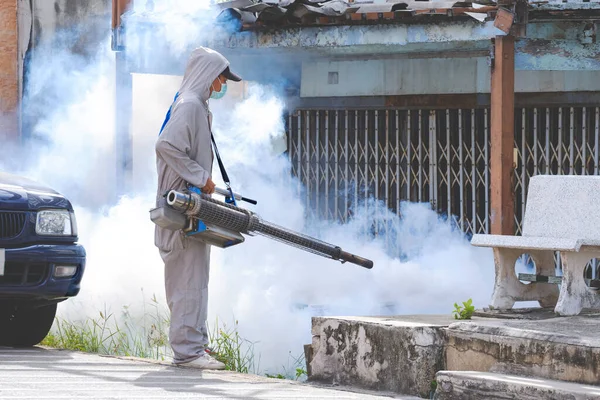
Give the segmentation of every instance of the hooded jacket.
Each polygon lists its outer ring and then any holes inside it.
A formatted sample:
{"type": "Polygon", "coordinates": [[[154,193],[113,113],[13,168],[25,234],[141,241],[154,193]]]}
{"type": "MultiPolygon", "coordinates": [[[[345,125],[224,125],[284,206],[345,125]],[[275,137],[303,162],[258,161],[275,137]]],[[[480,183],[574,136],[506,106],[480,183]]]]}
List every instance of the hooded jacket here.
{"type": "MultiPolygon", "coordinates": [[[[208,106],[211,84],[229,65],[228,60],[218,52],[201,47],[194,50],[190,56],[178,94],[170,112],[170,118],[164,127],[155,146],[157,161],[158,183],[157,204],[168,190],[184,190],[187,182],[201,189],[211,175],[213,159],[211,144],[211,116],[208,106]]],[[[156,226],[155,235],[155,244],[159,249],[167,251],[184,248],[184,242],[181,232],[169,230],[156,226]]]]}

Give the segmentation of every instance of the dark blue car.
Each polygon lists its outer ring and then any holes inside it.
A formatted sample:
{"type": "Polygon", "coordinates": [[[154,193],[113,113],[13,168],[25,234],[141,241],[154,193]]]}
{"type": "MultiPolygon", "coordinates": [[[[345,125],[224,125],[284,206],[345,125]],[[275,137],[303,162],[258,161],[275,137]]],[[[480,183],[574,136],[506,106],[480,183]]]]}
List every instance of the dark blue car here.
{"type": "Polygon", "coordinates": [[[58,303],[78,294],[85,267],[86,255],[84,248],[78,244],[77,224],[71,203],[63,196],[51,189],[25,178],[0,172],[0,345],[17,346],[32,346],[42,341],[52,326],[58,303]]]}

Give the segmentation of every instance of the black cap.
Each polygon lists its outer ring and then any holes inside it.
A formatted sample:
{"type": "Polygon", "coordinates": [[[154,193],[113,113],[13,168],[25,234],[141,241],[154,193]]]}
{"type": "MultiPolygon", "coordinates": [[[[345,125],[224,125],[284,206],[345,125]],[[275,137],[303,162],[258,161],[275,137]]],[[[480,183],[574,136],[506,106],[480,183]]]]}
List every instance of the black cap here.
{"type": "Polygon", "coordinates": [[[229,67],[227,67],[222,73],[226,78],[227,80],[231,80],[237,82],[238,82],[242,80],[242,78],[236,74],[232,72],[231,72],[229,67]]]}

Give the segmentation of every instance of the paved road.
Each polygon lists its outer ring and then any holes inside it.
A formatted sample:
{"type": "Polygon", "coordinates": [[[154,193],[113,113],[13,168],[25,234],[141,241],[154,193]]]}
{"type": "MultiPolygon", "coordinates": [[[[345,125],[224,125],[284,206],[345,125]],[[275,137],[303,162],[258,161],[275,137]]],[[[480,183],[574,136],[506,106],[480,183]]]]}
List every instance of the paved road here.
{"type": "Polygon", "coordinates": [[[368,395],[363,393],[354,393],[250,375],[219,371],[204,371],[141,361],[127,360],[81,353],[38,348],[26,349],[13,349],[0,347],[0,399],[34,399],[38,400],[55,399],[84,399],[88,400],[111,399],[252,399],[381,399],[390,397],[368,395]]]}

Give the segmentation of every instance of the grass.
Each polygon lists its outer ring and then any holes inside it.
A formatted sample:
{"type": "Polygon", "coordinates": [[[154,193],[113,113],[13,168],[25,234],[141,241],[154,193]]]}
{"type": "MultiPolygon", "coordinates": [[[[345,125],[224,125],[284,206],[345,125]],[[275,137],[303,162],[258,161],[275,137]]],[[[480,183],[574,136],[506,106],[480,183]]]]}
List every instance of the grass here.
{"type": "Polygon", "coordinates": [[[270,373],[265,374],[267,377],[281,379],[299,380],[303,380],[307,377],[307,373],[304,367],[306,365],[304,356],[294,357],[291,352],[288,355],[288,366],[282,366],[282,372],[270,373]]]}
{"type": "Polygon", "coordinates": [[[211,331],[209,328],[209,347],[211,351],[211,355],[225,364],[227,370],[245,373],[257,373],[259,364],[255,362],[254,351],[254,343],[240,337],[238,330],[238,321],[235,321],[234,326],[228,329],[226,324],[220,325],[217,319],[215,328],[211,331]]]}
{"type": "MultiPolygon", "coordinates": [[[[168,342],[169,313],[153,296],[150,302],[150,310],[144,305],[142,318],[134,318],[128,307],[124,307],[120,315],[116,315],[106,310],[100,311],[96,317],[78,321],[72,321],[57,317],[52,329],[41,344],[48,347],[80,351],[100,354],[154,359],[163,361],[171,359],[172,352],[168,342]]],[[[213,328],[209,330],[209,347],[213,356],[225,364],[227,370],[245,373],[258,374],[260,357],[255,357],[254,343],[242,338],[238,331],[238,320],[230,326],[217,320],[213,328]]],[[[306,374],[303,368],[304,356],[293,357],[290,352],[287,366],[282,366],[282,370],[266,374],[266,376],[284,379],[302,380],[306,374]]]]}
{"type": "Polygon", "coordinates": [[[110,355],[137,357],[164,360],[171,356],[171,351],[168,345],[168,332],[169,321],[164,311],[154,296],[150,303],[154,310],[150,313],[144,308],[142,319],[137,319],[132,316],[128,307],[124,307],[119,318],[106,310],[100,312],[96,318],[91,318],[81,321],[71,321],[57,317],[52,329],[41,344],[50,347],[110,355]]]}

